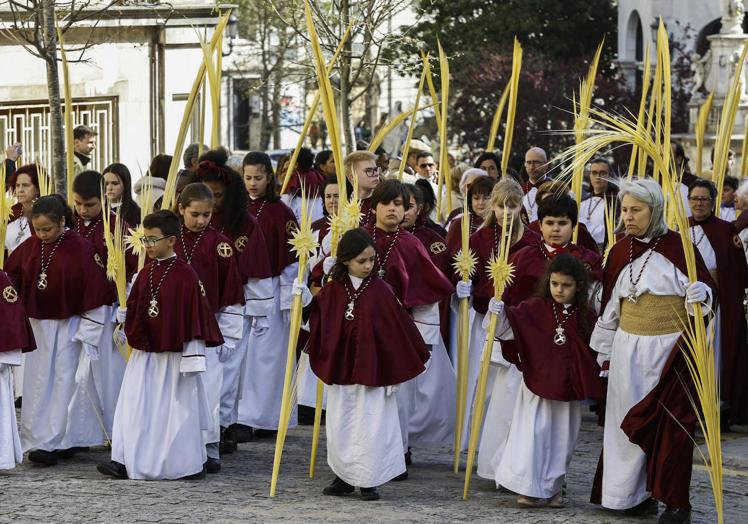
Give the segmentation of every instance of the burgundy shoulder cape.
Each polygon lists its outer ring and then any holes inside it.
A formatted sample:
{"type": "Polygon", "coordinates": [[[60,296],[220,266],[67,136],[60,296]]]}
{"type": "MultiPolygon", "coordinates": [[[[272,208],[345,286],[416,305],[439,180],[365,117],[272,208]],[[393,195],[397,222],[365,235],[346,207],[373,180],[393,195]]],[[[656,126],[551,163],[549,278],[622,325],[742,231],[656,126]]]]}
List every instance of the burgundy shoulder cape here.
{"type": "Polygon", "coordinates": [[[7,274],[0,270],[0,317],[2,321],[0,325],[0,353],[18,350],[22,350],[24,353],[32,351],[36,348],[35,339],[22,302],[18,293],[7,274]]]}
{"type": "MultiPolygon", "coordinates": [[[[589,346],[589,335],[581,336],[577,310],[572,312],[564,324],[567,341],[562,345],[556,345],[554,341],[556,322],[553,311],[553,300],[549,298],[533,297],[516,306],[507,308],[506,313],[514,334],[514,344],[502,343],[502,351],[506,359],[516,365],[522,372],[524,381],[530,391],[545,399],[564,401],[584,400],[588,398],[602,399],[605,393],[603,380],[599,377],[600,371],[595,355],[589,346]]],[[[587,322],[588,334],[594,326],[594,315],[589,315],[587,322]]],[[[557,306],[558,315],[563,318],[563,306],[557,306]]]]}
{"type": "Polygon", "coordinates": [[[240,228],[236,231],[229,231],[220,225],[217,215],[212,215],[211,226],[229,239],[236,257],[239,271],[243,285],[249,279],[262,279],[271,277],[272,273],[265,240],[260,224],[254,216],[247,212],[240,228]]]}
{"type": "MultiPolygon", "coordinates": [[[[501,227],[496,224],[490,227],[480,227],[470,238],[470,248],[478,260],[473,278],[473,292],[474,298],[473,307],[478,313],[485,314],[490,300],[494,295],[494,289],[493,282],[488,274],[488,263],[496,249],[496,239],[501,237],[501,227]]],[[[522,237],[510,247],[510,255],[518,252],[528,247],[537,245],[541,240],[539,236],[525,226],[522,237]]],[[[455,273],[455,278],[459,277],[455,273]]]]}
{"type": "MultiPolygon", "coordinates": [[[[451,255],[453,258],[461,249],[461,232],[463,215],[459,215],[450,222],[448,232],[446,236],[446,242],[451,255]]],[[[470,235],[476,232],[483,222],[483,219],[474,214],[470,213],[470,235]]]]}
{"type": "Polygon", "coordinates": [[[262,230],[266,244],[270,267],[272,276],[279,276],[285,267],[297,261],[288,242],[299,225],[291,209],[279,200],[273,202],[267,201],[264,197],[253,200],[249,199],[248,210],[258,221],[262,230]]]}
{"type": "Polygon", "coordinates": [[[329,281],[313,299],[310,317],[310,336],[307,348],[312,370],[325,384],[350,385],[356,384],[373,387],[381,387],[406,382],[423,372],[429,353],[411,317],[398,301],[389,286],[375,275],[356,302],[353,321],[344,317],[349,299],[344,284],[353,287],[347,274],[343,281],[329,281]]]}
{"type": "MultiPolygon", "coordinates": [[[[640,402],[633,406],[624,418],[621,428],[631,442],[639,446],[646,455],[647,489],[655,499],[677,508],[690,508],[689,489],[693,458],[693,435],[697,419],[689,398],[696,398],[695,389],[682,352],[685,347],[682,337],[676,343],[662,371],[659,382],[640,402]]],[[[646,243],[633,241],[630,237],[624,237],[609,252],[604,273],[602,308],[606,307],[620,273],[629,262],[629,242],[633,242],[633,259],[640,257],[654,242],[646,243]]],[[[669,230],[660,239],[654,251],[663,255],[683,273],[687,274],[686,263],[679,234],[669,230]]],[[[696,249],[697,276],[699,280],[711,287],[716,296],[716,286],[706,268],[700,255],[696,249]]],[[[601,456],[593,485],[591,502],[601,504],[601,496],[603,463],[601,456]]]]}
{"type": "Polygon", "coordinates": [[[444,238],[433,230],[428,228],[421,224],[417,223],[411,232],[423,245],[426,249],[434,265],[446,276],[450,279],[453,272],[452,260],[444,238]]]}
{"type": "Polygon", "coordinates": [[[602,276],[602,257],[597,253],[570,243],[565,248],[561,248],[552,253],[548,252],[542,240],[533,245],[523,248],[510,256],[510,261],[514,266],[514,279],[504,292],[503,299],[507,305],[516,305],[534,295],[537,290],[538,283],[545,273],[551,258],[559,253],[568,253],[577,258],[585,265],[592,281],[599,281],[602,276]]]}
{"type": "Polygon", "coordinates": [[[311,198],[315,196],[323,199],[322,190],[324,183],[324,175],[315,169],[305,170],[297,169],[291,174],[291,178],[288,183],[284,194],[300,194],[302,184],[306,195],[311,198]]]}
{"type": "MultiPolygon", "coordinates": [[[[384,280],[392,287],[396,296],[406,308],[434,304],[450,296],[454,291],[454,287],[446,276],[435,266],[425,248],[415,236],[401,229],[386,261],[384,280]]],[[[375,271],[379,270],[380,258],[384,258],[396,233],[387,233],[377,227],[376,234],[376,239],[378,259],[375,271]]],[[[374,235],[374,227],[370,224],[367,228],[368,233],[374,235]]]]}
{"type": "Polygon", "coordinates": [[[198,277],[194,269],[185,262],[177,259],[165,278],[157,295],[159,314],[155,318],[148,315],[151,298],[149,286],[150,270],[152,265],[156,265],[153,272],[153,280],[154,292],[171,260],[161,261],[149,260],[137,277],[127,301],[127,313],[125,332],[130,345],[142,351],[153,352],[182,352],[184,343],[197,339],[203,340],[208,348],[222,345],[223,339],[207,298],[202,295],[198,277]]]}
{"type": "Polygon", "coordinates": [[[229,239],[209,226],[201,234],[193,232],[182,226],[181,233],[175,245],[175,252],[180,259],[187,262],[187,256],[191,254],[191,261],[187,263],[193,267],[205,289],[209,304],[213,313],[218,313],[222,308],[237,304],[244,304],[243,288],[233,249],[229,239]]]}
{"type": "MultiPolygon", "coordinates": [[[[28,238],[8,258],[5,269],[16,287],[20,292],[20,299],[24,302],[28,317],[38,319],[66,319],[107,304],[111,304],[110,286],[104,273],[96,261],[96,254],[92,244],[75,232],[68,230],[52,257],[47,270],[47,286],[43,291],[37,287],[41,266],[41,241],[35,236],[28,238]]],[[[44,258],[48,260],[53,244],[46,244],[44,258]]]]}
{"type": "Polygon", "coordinates": [[[690,225],[700,224],[715,253],[717,267],[720,313],[722,318],[721,325],[721,373],[720,390],[721,398],[730,404],[730,422],[736,424],[748,422],[748,390],[745,386],[748,379],[748,346],[746,342],[746,321],[743,304],[743,293],[748,284],[748,269],[742,243],[732,223],[712,216],[705,221],[696,223],[693,217],[689,218],[690,225]]]}
{"type": "MultiPolygon", "coordinates": [[[[577,245],[591,251],[596,253],[599,252],[599,247],[584,223],[578,221],[578,232],[577,245]]],[[[539,220],[535,220],[528,225],[528,227],[542,237],[541,233],[539,220]]]]}
{"type": "Polygon", "coordinates": [[[321,243],[324,238],[330,230],[330,216],[324,216],[323,217],[315,221],[311,224],[311,228],[313,232],[319,232],[318,241],[321,243]]]}

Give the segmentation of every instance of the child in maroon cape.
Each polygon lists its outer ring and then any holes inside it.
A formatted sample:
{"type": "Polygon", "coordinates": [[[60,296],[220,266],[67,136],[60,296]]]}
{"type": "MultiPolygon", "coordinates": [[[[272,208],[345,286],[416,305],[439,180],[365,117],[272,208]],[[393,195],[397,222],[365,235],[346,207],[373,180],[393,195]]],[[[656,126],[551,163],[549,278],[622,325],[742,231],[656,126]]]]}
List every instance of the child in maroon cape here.
{"type": "Polygon", "coordinates": [[[234,351],[242,336],[244,324],[244,299],[243,288],[233,249],[229,239],[214,229],[210,224],[214,205],[213,194],[207,185],[200,183],[192,183],[185,186],[178,199],[178,210],[182,223],[175,249],[178,258],[191,266],[199,276],[201,289],[205,291],[212,312],[216,317],[224,342],[220,347],[207,349],[205,353],[207,370],[202,377],[207,393],[212,422],[209,430],[204,435],[207,446],[208,459],[206,467],[208,473],[217,473],[220,469],[219,443],[220,439],[220,405],[223,382],[223,360],[234,351]]]}
{"type": "MultiPolygon", "coordinates": [[[[294,170],[291,174],[284,193],[281,197],[281,201],[291,209],[298,221],[300,217],[302,201],[301,189],[305,191],[313,221],[323,218],[323,203],[322,188],[324,181],[324,175],[313,167],[314,161],[314,153],[308,148],[302,147],[299,152],[294,170]]],[[[286,173],[280,173],[281,177],[285,177],[286,173]]]]}
{"type": "MultiPolygon", "coordinates": [[[[403,184],[396,180],[387,180],[380,183],[372,193],[371,202],[373,220],[364,228],[373,236],[377,249],[376,270],[380,278],[391,285],[396,296],[410,312],[424,342],[429,346],[439,345],[441,341],[439,310],[439,303],[449,297],[454,292],[454,288],[447,277],[435,266],[423,244],[412,234],[401,228],[405,212],[410,203],[403,184]]],[[[426,383],[431,374],[441,374],[438,363],[432,368],[430,364],[424,376],[403,384],[397,394],[404,448],[408,450],[410,435],[414,436],[414,445],[434,445],[448,440],[452,429],[451,416],[423,412],[425,408],[417,406],[417,397],[426,395],[428,405],[437,405],[442,396],[450,392],[445,388],[429,389],[426,383]],[[435,421],[428,420],[433,414],[435,421]]],[[[410,461],[409,451],[406,461],[410,461]]]]}
{"type": "Polygon", "coordinates": [[[205,347],[218,347],[224,342],[202,285],[194,269],[186,262],[178,258],[174,250],[181,227],[178,217],[173,212],[162,210],[147,216],[143,222],[145,233],[144,243],[150,261],[138,275],[128,296],[125,331],[132,353],[128,362],[114,418],[111,462],[99,464],[97,468],[102,474],[114,477],[149,480],[188,478],[203,478],[206,449],[202,431],[209,428],[212,421],[201,373],[206,371],[205,347]]]}
{"type": "MultiPolygon", "coordinates": [[[[116,287],[113,281],[108,281],[106,316],[99,345],[99,353],[96,358],[83,360],[81,373],[90,371],[90,375],[96,385],[95,391],[100,401],[103,420],[107,433],[111,434],[114,414],[126,363],[113,342],[113,336],[116,323],[116,312],[118,308],[116,287]]],[[[104,231],[103,212],[109,212],[110,231],[114,232],[116,225],[116,215],[113,211],[104,210],[101,199],[104,187],[104,178],[99,172],[89,170],[78,173],[73,182],[73,192],[75,231],[91,242],[96,253],[95,257],[101,272],[105,274],[108,261],[108,251],[106,245],[104,231]]],[[[129,283],[137,267],[137,256],[127,249],[125,256],[127,274],[126,278],[129,283]]],[[[129,228],[129,224],[125,222],[123,226],[125,233],[129,228]]]]}
{"type": "Polygon", "coordinates": [[[573,228],[578,218],[576,202],[568,195],[546,197],[538,204],[538,217],[543,241],[523,249],[512,255],[510,261],[515,266],[515,274],[512,282],[503,295],[504,302],[508,305],[516,305],[533,295],[541,278],[545,273],[549,261],[558,254],[566,252],[580,259],[590,274],[590,280],[594,283],[591,287],[592,295],[599,286],[602,276],[602,257],[597,253],[571,243],[573,228]]]}
{"type": "Polygon", "coordinates": [[[106,316],[109,285],[103,272],[94,259],[96,254],[90,242],[65,226],[72,226],[72,214],[61,196],[54,195],[39,198],[32,207],[31,218],[35,235],[25,241],[10,255],[5,268],[23,301],[39,349],[27,355],[24,364],[23,400],[20,433],[24,450],[30,450],[29,461],[54,466],[60,457],[71,457],[79,448],[104,444],[105,438],[99,420],[101,408],[95,403],[97,393],[89,380],[76,381],[82,351],[88,358],[97,358],[106,316]]]}
{"type": "Polygon", "coordinates": [[[236,437],[231,425],[236,423],[242,365],[247,353],[252,324],[255,318],[268,316],[273,310],[273,282],[264,234],[257,219],[247,211],[248,196],[241,176],[226,165],[227,154],[223,148],[205,152],[201,158],[195,173],[190,181],[203,183],[211,189],[214,203],[211,226],[229,239],[235,253],[244,289],[244,300],[242,336],[233,349],[225,344],[221,349],[219,357],[223,365],[223,377],[220,412],[221,436],[221,453],[232,453],[236,447],[236,437]]]}
{"type": "Polygon", "coordinates": [[[494,457],[497,484],[519,494],[518,505],[525,507],[563,507],[562,488],[581,425],[582,401],[588,398],[601,399],[605,392],[595,355],[589,347],[589,339],[595,318],[588,305],[588,275],[580,260],[568,254],[560,254],[552,260],[541,284],[539,297],[529,298],[518,305],[504,309],[504,303],[493,299],[488,308],[499,316],[497,335],[502,341],[503,356],[522,372],[523,382],[517,395],[510,430],[504,450],[494,457]]]}
{"type": "Polygon", "coordinates": [[[3,320],[0,324],[0,470],[13,468],[22,461],[23,452],[18,433],[14,400],[14,388],[11,370],[22,363],[22,353],[33,351],[36,347],[34,337],[22,303],[19,299],[19,295],[6,273],[0,270],[0,316],[3,320]]]}
{"type": "Polygon", "coordinates": [[[379,498],[376,487],[406,472],[398,411],[398,401],[393,393],[397,386],[421,374],[430,355],[412,319],[398,301],[390,287],[375,271],[377,257],[373,240],[364,230],[356,229],[344,234],[338,246],[337,261],[330,273],[331,279],[316,296],[311,307],[308,353],[312,369],[328,386],[326,429],[327,435],[328,463],[336,477],[332,484],[324,489],[324,495],[341,495],[352,493],[359,486],[363,500],[375,500],[379,498]]]}
{"type": "MultiPolygon", "coordinates": [[[[289,332],[292,295],[291,291],[298,272],[298,262],[289,242],[298,226],[294,213],[277,196],[276,179],[269,156],[260,152],[249,152],[243,160],[243,177],[245,186],[249,195],[248,210],[257,219],[264,234],[273,279],[272,298],[272,308],[266,317],[255,317],[242,370],[241,388],[237,420],[240,425],[251,427],[258,438],[275,436],[279,421],[286,362],[286,354],[289,332]]],[[[297,421],[296,410],[291,414],[290,427],[294,427],[297,421]]]]}

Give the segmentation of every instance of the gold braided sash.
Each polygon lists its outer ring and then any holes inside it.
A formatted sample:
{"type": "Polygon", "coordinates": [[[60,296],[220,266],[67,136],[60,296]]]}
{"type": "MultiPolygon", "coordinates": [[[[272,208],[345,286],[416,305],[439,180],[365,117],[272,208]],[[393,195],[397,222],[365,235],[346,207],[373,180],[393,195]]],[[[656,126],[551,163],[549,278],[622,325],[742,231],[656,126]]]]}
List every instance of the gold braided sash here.
{"type": "Polygon", "coordinates": [[[623,299],[621,304],[620,319],[620,328],[630,334],[641,336],[657,336],[675,333],[683,331],[683,323],[687,321],[687,312],[685,308],[685,298],[681,296],[644,294],[639,296],[636,303],[623,299]]]}

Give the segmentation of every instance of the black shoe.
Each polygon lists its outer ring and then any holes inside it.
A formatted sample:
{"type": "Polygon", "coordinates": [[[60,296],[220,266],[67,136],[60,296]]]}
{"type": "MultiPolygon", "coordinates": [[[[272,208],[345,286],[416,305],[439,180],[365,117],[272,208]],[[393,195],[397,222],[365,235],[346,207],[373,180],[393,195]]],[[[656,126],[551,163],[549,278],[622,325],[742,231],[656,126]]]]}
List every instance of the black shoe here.
{"type": "Polygon", "coordinates": [[[658,503],[654,498],[649,498],[644,501],[638,505],[634,507],[624,510],[624,513],[628,515],[638,516],[655,515],[658,513],[658,503]]]}
{"type": "Polygon", "coordinates": [[[128,479],[126,468],[124,465],[115,461],[111,461],[106,463],[101,463],[97,465],[97,469],[101,474],[112,477],[118,479],[128,479]]]}
{"type": "Polygon", "coordinates": [[[57,457],[59,459],[69,459],[73,457],[76,453],[76,449],[80,449],[78,448],[70,448],[66,449],[62,449],[56,450],[53,452],[57,457]]]}
{"type": "Polygon", "coordinates": [[[404,456],[405,456],[405,462],[406,466],[408,466],[412,464],[412,458],[411,449],[409,446],[408,449],[404,456]]]}
{"type": "Polygon", "coordinates": [[[57,465],[58,461],[57,453],[43,450],[34,450],[29,452],[28,456],[28,460],[34,463],[46,466],[52,466],[57,465]]]}
{"type": "Polygon", "coordinates": [[[254,437],[258,439],[269,439],[277,437],[277,430],[255,429],[253,432],[254,437]]]}
{"type": "Polygon", "coordinates": [[[408,474],[407,470],[403,473],[393,478],[392,481],[396,481],[394,482],[400,481],[404,481],[408,479],[408,474]]]}
{"type": "Polygon", "coordinates": [[[228,431],[231,431],[233,433],[236,444],[249,442],[253,440],[253,428],[242,424],[234,424],[228,427],[228,431]]]}
{"type": "Polygon", "coordinates": [[[214,459],[209,457],[204,465],[204,468],[208,474],[213,474],[221,472],[221,464],[220,460],[214,459]]]}
{"type": "Polygon", "coordinates": [[[15,399],[15,407],[19,409],[22,407],[22,397],[17,397],[19,398],[15,399]]]}
{"type": "Polygon", "coordinates": [[[235,433],[232,426],[228,428],[221,428],[221,439],[219,448],[221,454],[230,454],[237,450],[237,446],[235,438],[235,433]]]}
{"type": "Polygon", "coordinates": [[[341,496],[355,492],[355,488],[338,477],[336,477],[332,483],[328,486],[323,489],[323,494],[330,496],[341,496]]]}
{"type": "Polygon", "coordinates": [[[314,424],[314,420],[315,414],[316,409],[308,406],[298,405],[298,424],[301,425],[310,426],[314,424]]]}
{"type": "Polygon", "coordinates": [[[376,488],[360,488],[361,496],[361,500],[366,501],[372,501],[379,500],[380,496],[376,488]]]}
{"type": "Polygon", "coordinates": [[[658,520],[659,524],[690,524],[691,520],[691,513],[690,509],[684,508],[679,508],[667,507],[665,511],[660,516],[658,520]]]}
{"type": "Polygon", "coordinates": [[[195,474],[186,476],[179,479],[180,480],[201,480],[205,478],[206,474],[206,469],[204,466],[203,469],[199,472],[195,474]]]}

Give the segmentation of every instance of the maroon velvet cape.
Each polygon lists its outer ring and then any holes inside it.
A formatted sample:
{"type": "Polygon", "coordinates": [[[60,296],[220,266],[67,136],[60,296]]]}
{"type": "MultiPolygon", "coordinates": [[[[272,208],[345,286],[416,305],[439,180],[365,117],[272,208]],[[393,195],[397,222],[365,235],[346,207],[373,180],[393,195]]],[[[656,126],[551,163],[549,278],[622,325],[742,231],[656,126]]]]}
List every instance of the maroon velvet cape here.
{"type": "MultiPolygon", "coordinates": [[[[344,318],[349,300],[343,281],[330,280],[313,299],[310,317],[310,335],[307,349],[312,370],[325,384],[348,385],[356,384],[373,387],[381,387],[403,383],[417,376],[424,371],[429,352],[413,320],[397,299],[388,284],[374,275],[371,281],[356,301],[353,321],[344,318]]],[[[344,278],[350,290],[354,288],[346,274],[344,278]]]]}
{"type": "MultiPolygon", "coordinates": [[[[85,226],[83,221],[76,213],[75,218],[75,231],[92,243],[95,251],[99,256],[100,261],[104,267],[102,269],[106,276],[106,269],[108,261],[108,252],[104,236],[104,223],[100,220],[101,214],[91,221],[90,220],[89,226],[85,226]]],[[[138,256],[134,254],[131,250],[126,250],[125,255],[126,277],[128,282],[137,271],[138,261],[138,256]]],[[[109,281],[109,291],[111,300],[107,303],[113,303],[117,300],[116,291],[116,286],[113,281],[109,281]]],[[[110,212],[110,231],[114,234],[116,226],[116,215],[110,212]]],[[[130,225],[125,222],[123,227],[126,235],[130,225]]]]}
{"type": "Polygon", "coordinates": [[[291,175],[291,177],[286,187],[284,194],[300,195],[302,185],[303,185],[305,193],[309,198],[315,197],[324,198],[322,191],[322,187],[324,184],[325,175],[314,169],[306,170],[296,169],[291,175]]]}
{"type": "MultiPolygon", "coordinates": [[[[40,270],[41,241],[35,236],[28,238],[13,252],[7,261],[5,269],[17,289],[20,289],[20,298],[24,303],[28,317],[38,319],[66,319],[110,303],[110,285],[104,273],[95,261],[95,251],[91,243],[73,231],[68,230],[57,248],[47,269],[47,288],[40,291],[37,286],[40,270]]],[[[49,259],[53,244],[47,244],[45,248],[45,258],[49,259]]]]}
{"type": "Polygon", "coordinates": [[[153,352],[182,352],[184,344],[196,339],[204,340],[207,347],[220,346],[224,341],[207,297],[201,294],[198,276],[194,269],[182,260],[177,259],[165,278],[157,296],[159,310],[159,315],[153,319],[148,314],[151,298],[149,287],[149,277],[151,265],[156,264],[153,273],[153,284],[155,289],[172,259],[163,261],[150,260],[136,278],[127,302],[127,314],[125,326],[125,332],[130,345],[142,351],[153,352]]]}
{"type": "Polygon", "coordinates": [[[748,284],[748,269],[742,243],[732,223],[712,216],[706,220],[698,223],[690,216],[689,221],[690,225],[700,225],[715,252],[717,267],[719,298],[719,306],[721,314],[721,373],[720,390],[721,398],[730,404],[730,423],[741,424],[748,421],[748,389],[745,384],[748,379],[748,346],[746,342],[746,321],[743,304],[743,293],[748,284]]]}
{"type": "MultiPolygon", "coordinates": [[[[599,377],[600,369],[594,353],[589,346],[589,334],[594,326],[595,319],[594,314],[587,315],[587,335],[581,334],[578,319],[578,311],[573,311],[563,325],[567,339],[563,345],[556,345],[553,340],[555,335],[556,323],[553,310],[553,298],[533,297],[505,310],[514,335],[514,344],[502,343],[502,351],[505,358],[517,366],[523,374],[523,379],[528,389],[541,398],[560,401],[571,401],[588,399],[602,399],[605,394],[604,381],[599,377]]],[[[562,314],[563,306],[557,304],[558,318],[567,318],[562,314]]]]}
{"type": "MultiPolygon", "coordinates": [[[[480,227],[470,238],[470,249],[476,256],[478,260],[475,273],[472,278],[473,286],[473,307],[479,314],[486,314],[489,301],[494,295],[494,287],[493,282],[488,274],[489,260],[496,251],[496,238],[501,238],[501,226],[497,224],[493,226],[480,227]]],[[[540,237],[525,226],[523,234],[510,248],[510,255],[531,246],[535,246],[541,241],[540,237]]],[[[455,274],[455,279],[459,277],[455,274]]]]}
{"type": "Polygon", "coordinates": [[[255,217],[249,213],[246,213],[240,228],[236,231],[228,231],[220,224],[217,214],[212,215],[211,226],[229,239],[237,260],[238,267],[243,285],[250,279],[264,279],[272,276],[265,238],[259,223],[255,217]]]}
{"type": "Polygon", "coordinates": [[[510,261],[514,266],[514,279],[504,292],[503,299],[507,305],[516,305],[535,294],[539,283],[546,271],[550,258],[564,252],[576,257],[584,264],[588,271],[591,281],[599,281],[602,277],[602,257],[596,252],[591,251],[571,243],[549,254],[542,240],[534,245],[521,249],[510,256],[510,261]]]}
{"type": "Polygon", "coordinates": [[[0,319],[0,353],[21,350],[25,353],[36,349],[35,339],[22,302],[18,293],[7,274],[0,270],[0,319]]]}
{"type": "MultiPolygon", "coordinates": [[[[452,257],[458,254],[461,249],[462,220],[463,216],[458,216],[450,222],[448,232],[446,238],[446,242],[450,253],[452,257]]],[[[470,215],[470,235],[476,232],[483,222],[482,218],[472,213],[470,215]]]]}
{"type": "MultiPolygon", "coordinates": [[[[395,294],[406,308],[434,304],[449,297],[454,291],[454,287],[449,280],[434,264],[425,248],[415,236],[405,230],[400,230],[397,240],[386,262],[384,280],[392,287],[395,294]]],[[[377,250],[380,257],[384,258],[396,233],[389,233],[377,228],[376,235],[377,250]]],[[[371,223],[366,229],[369,234],[373,236],[374,227],[371,223]]],[[[374,271],[378,271],[380,263],[378,259],[374,271]]]]}
{"type": "MultiPolygon", "coordinates": [[[[584,223],[579,222],[579,227],[577,245],[593,252],[599,253],[599,247],[584,223]]],[[[542,237],[539,220],[535,220],[528,225],[528,227],[542,237]]]]}
{"type": "Polygon", "coordinates": [[[315,221],[311,224],[311,228],[313,232],[319,232],[318,239],[321,245],[322,241],[329,232],[330,228],[330,216],[323,216],[323,217],[315,221]]]}
{"type": "Polygon", "coordinates": [[[255,200],[249,199],[248,210],[258,221],[264,236],[272,276],[280,276],[284,268],[297,261],[288,242],[298,227],[298,224],[292,210],[279,200],[272,202],[263,197],[255,200]]]}
{"type": "Polygon", "coordinates": [[[187,252],[193,253],[190,264],[196,272],[205,289],[212,313],[218,313],[222,308],[237,304],[244,304],[243,288],[234,253],[229,239],[210,226],[201,234],[193,232],[182,226],[181,234],[177,239],[174,249],[179,259],[187,262],[187,252]],[[199,244],[195,245],[199,237],[199,244]],[[182,242],[183,238],[186,246],[182,242]]]}
{"type": "MultiPolygon", "coordinates": [[[[690,508],[689,490],[693,458],[693,435],[697,418],[688,396],[697,399],[695,389],[682,352],[685,347],[682,337],[675,345],[663,369],[658,383],[648,395],[629,410],[620,426],[631,442],[639,446],[646,455],[647,490],[651,492],[652,497],[668,505],[680,508],[690,508]]],[[[633,259],[639,259],[654,242],[646,243],[635,241],[629,235],[614,245],[607,258],[603,281],[602,308],[606,307],[621,271],[628,265],[630,242],[633,242],[633,259]]],[[[683,273],[688,274],[679,233],[668,231],[661,238],[654,250],[664,256],[683,273]]],[[[710,286],[717,300],[716,287],[697,249],[696,252],[697,274],[698,280],[710,286]]],[[[592,491],[591,502],[601,504],[603,460],[601,455],[592,491]]]]}
{"type": "Polygon", "coordinates": [[[371,206],[371,196],[360,200],[361,215],[360,226],[362,228],[376,222],[371,206]]]}
{"type": "Polygon", "coordinates": [[[741,212],[733,223],[736,229],[736,232],[739,233],[744,229],[748,228],[748,212],[741,212]]]}

